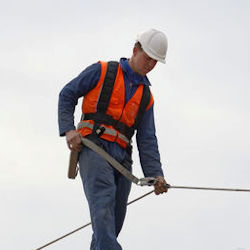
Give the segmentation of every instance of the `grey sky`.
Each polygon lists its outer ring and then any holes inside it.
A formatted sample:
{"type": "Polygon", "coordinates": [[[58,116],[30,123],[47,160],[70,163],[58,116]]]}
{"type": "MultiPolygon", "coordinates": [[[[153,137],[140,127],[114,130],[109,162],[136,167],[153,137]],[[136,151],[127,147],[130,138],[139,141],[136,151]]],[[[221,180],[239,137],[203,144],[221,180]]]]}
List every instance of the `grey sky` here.
{"type": "MultiPolygon", "coordinates": [[[[233,1],[214,0],[208,1],[128,1],[119,3],[115,1],[16,1],[1,1],[0,43],[1,63],[0,105],[1,117],[0,188],[1,202],[0,215],[1,232],[0,250],[34,249],[88,222],[89,218],[88,209],[83,193],[80,179],[73,181],[67,179],[67,169],[69,153],[64,138],[58,138],[57,113],[58,93],[63,86],[90,64],[100,60],[112,60],[130,56],[136,34],[148,28],[156,28],[165,32],[169,41],[169,47],[166,65],[160,64],[149,74],[155,101],[155,113],[157,133],[164,172],[169,183],[175,185],[206,186],[250,188],[250,70],[250,2],[245,0],[233,1]]],[[[127,218],[119,240],[125,250],[143,249],[200,250],[250,250],[250,193],[234,193],[170,190],[167,195],[157,197],[153,195],[129,207],[127,218]]],[[[91,228],[87,228],[47,248],[53,250],[88,249],[91,235],[91,228]]],[[[134,146],[134,174],[142,177],[137,151],[134,146]]],[[[132,186],[131,199],[152,189],[132,186]]],[[[80,104],[76,112],[76,122],[80,115],[80,104]]]]}

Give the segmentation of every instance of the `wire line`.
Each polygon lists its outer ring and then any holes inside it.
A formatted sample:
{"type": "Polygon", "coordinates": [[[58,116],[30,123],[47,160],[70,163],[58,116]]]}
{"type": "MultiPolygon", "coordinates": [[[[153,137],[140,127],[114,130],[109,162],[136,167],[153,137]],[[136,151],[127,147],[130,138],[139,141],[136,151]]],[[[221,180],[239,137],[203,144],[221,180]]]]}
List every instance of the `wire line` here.
{"type": "MultiPolygon", "coordinates": [[[[224,188],[206,187],[202,187],[184,186],[180,186],[168,185],[167,183],[167,188],[170,189],[184,189],[195,190],[199,190],[218,191],[231,191],[242,192],[250,192],[250,189],[242,189],[228,188],[224,188]]],[[[66,237],[90,225],[91,225],[91,222],[88,223],[64,235],[42,246],[34,250],[39,250],[44,248],[66,237]]],[[[153,190],[127,203],[127,206],[149,195],[155,191],[153,190]]]]}
{"type": "MultiPolygon", "coordinates": [[[[84,228],[92,224],[90,223],[92,222],[90,222],[86,224],[66,234],[46,244],[34,250],[39,250],[44,248],[64,238],[84,228]]],[[[154,190],[151,191],[127,203],[127,206],[147,196],[154,192],[154,190]]]]}
{"type": "Polygon", "coordinates": [[[171,186],[173,185],[169,186],[169,188],[180,189],[186,189],[201,190],[218,191],[229,191],[233,192],[231,191],[246,192],[250,192],[250,189],[243,189],[227,188],[223,188],[207,187],[200,187],[184,186],[171,186]]]}

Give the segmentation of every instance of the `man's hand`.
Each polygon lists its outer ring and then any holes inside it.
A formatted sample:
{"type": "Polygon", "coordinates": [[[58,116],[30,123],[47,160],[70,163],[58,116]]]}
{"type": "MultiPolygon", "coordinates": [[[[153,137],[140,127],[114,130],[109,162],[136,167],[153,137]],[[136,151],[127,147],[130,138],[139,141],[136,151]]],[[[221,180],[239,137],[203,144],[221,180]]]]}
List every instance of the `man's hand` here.
{"type": "Polygon", "coordinates": [[[164,193],[168,191],[167,185],[165,184],[167,184],[164,178],[165,177],[159,176],[157,176],[156,179],[156,184],[154,186],[154,191],[156,195],[158,195],[164,193]]]}
{"type": "Polygon", "coordinates": [[[67,132],[66,133],[66,140],[68,147],[70,150],[74,150],[78,152],[80,152],[82,148],[81,139],[81,135],[75,130],[71,130],[67,132]]]}

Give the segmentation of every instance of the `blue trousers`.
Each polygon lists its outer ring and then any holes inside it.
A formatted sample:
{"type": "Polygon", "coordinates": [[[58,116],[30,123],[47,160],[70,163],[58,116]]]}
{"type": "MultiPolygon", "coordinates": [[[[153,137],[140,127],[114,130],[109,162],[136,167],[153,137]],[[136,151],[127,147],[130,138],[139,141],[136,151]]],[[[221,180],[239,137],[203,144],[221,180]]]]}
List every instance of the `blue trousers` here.
{"type": "MultiPolygon", "coordinates": [[[[79,162],[80,168],[80,174],[82,179],[84,191],[88,202],[92,224],[93,234],[90,250],[120,250],[122,249],[117,240],[117,237],[121,230],[125,218],[128,198],[131,187],[131,183],[105,160],[99,155],[86,147],[85,146],[80,154],[79,162]]],[[[131,171],[131,163],[128,167],[131,171]]]]}

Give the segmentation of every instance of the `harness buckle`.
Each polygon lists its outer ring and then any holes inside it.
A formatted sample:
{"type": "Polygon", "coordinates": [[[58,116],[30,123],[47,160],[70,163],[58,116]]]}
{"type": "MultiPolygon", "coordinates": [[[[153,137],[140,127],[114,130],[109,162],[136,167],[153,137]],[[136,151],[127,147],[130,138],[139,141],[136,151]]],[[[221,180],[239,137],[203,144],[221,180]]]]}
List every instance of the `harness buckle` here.
{"type": "Polygon", "coordinates": [[[98,126],[95,132],[99,138],[105,131],[105,127],[103,126],[98,126]]]}

